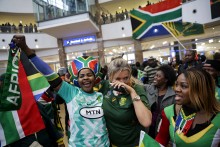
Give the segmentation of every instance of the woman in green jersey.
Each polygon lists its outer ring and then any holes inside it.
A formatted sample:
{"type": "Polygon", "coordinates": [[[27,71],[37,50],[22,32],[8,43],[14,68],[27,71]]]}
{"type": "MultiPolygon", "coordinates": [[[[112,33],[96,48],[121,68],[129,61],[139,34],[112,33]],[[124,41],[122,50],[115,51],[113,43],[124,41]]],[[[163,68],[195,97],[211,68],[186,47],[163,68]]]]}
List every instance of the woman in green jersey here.
{"type": "Polygon", "coordinates": [[[179,75],[175,85],[175,89],[176,95],[175,97],[176,105],[167,106],[162,113],[162,123],[158,134],[156,140],[162,145],[166,146],[171,139],[173,146],[182,147],[218,147],[220,144],[220,104],[215,97],[215,84],[214,80],[210,74],[205,71],[200,69],[191,68],[186,70],[186,71],[179,75]]]}
{"type": "Polygon", "coordinates": [[[151,122],[151,118],[152,116],[150,111],[148,102],[145,90],[143,86],[138,84],[131,75],[131,68],[126,60],[121,58],[117,58],[110,62],[108,69],[108,73],[109,81],[104,81],[100,90],[104,94],[103,105],[104,114],[106,121],[107,127],[109,132],[109,136],[112,146],[123,147],[131,147],[138,146],[140,133],[140,130],[145,130],[145,128],[150,126],[151,122]]]}

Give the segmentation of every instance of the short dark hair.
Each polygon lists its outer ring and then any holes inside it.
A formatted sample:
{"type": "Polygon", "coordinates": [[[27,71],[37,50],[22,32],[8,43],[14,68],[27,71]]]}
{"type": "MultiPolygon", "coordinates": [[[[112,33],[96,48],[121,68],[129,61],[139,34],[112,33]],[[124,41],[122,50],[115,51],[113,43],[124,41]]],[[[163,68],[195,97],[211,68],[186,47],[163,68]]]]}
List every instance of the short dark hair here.
{"type": "Polygon", "coordinates": [[[203,62],[206,60],[206,56],[204,55],[200,55],[199,59],[202,63],[203,62]]]}
{"type": "Polygon", "coordinates": [[[140,67],[141,66],[140,62],[136,61],[138,62],[135,63],[136,67],[140,67]]]}
{"type": "Polygon", "coordinates": [[[165,77],[167,80],[167,86],[173,86],[176,80],[176,73],[174,69],[169,65],[161,65],[158,69],[157,71],[162,71],[163,72],[165,77]]]}
{"type": "Polygon", "coordinates": [[[220,60],[220,52],[216,52],[213,57],[214,60],[220,60]]]}

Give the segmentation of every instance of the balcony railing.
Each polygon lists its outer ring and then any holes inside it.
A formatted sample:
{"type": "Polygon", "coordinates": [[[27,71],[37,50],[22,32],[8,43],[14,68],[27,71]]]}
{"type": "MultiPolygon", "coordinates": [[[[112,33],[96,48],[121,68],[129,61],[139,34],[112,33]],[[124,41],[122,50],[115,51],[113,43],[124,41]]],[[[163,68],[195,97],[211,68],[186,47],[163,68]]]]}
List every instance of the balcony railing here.
{"type": "Polygon", "coordinates": [[[0,25],[0,33],[38,33],[39,31],[38,32],[37,27],[22,26],[17,27],[15,26],[4,26],[0,25]]]}

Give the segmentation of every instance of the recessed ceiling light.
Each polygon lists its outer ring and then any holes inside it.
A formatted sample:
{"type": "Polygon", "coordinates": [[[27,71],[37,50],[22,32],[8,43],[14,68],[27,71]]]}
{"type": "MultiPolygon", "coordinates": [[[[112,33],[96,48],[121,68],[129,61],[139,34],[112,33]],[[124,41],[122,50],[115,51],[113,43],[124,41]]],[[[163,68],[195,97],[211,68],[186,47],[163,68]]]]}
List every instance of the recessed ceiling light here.
{"type": "Polygon", "coordinates": [[[207,42],[211,43],[214,42],[214,41],[215,40],[211,39],[207,42]]]}
{"type": "Polygon", "coordinates": [[[154,45],[153,45],[149,48],[152,49],[156,46],[154,45]]]}
{"type": "Polygon", "coordinates": [[[120,5],[118,8],[119,9],[121,9],[120,5]]]}
{"type": "Polygon", "coordinates": [[[36,48],[39,48],[38,44],[37,46],[36,44],[36,48]]]}
{"type": "Polygon", "coordinates": [[[162,43],[163,45],[167,44],[167,41],[165,41],[162,43]]]}
{"type": "Polygon", "coordinates": [[[3,49],[6,49],[5,45],[4,47],[3,45],[3,49]]]}

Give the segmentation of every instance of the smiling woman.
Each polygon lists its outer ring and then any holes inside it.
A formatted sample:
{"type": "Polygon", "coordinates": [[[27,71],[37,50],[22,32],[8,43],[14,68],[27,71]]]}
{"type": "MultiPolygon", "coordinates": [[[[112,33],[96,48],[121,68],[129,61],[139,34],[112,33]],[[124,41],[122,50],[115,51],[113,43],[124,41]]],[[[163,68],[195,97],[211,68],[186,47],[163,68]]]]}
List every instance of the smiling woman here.
{"type": "Polygon", "coordinates": [[[84,91],[88,93],[92,93],[93,91],[93,87],[95,84],[95,77],[94,72],[90,69],[83,69],[79,72],[78,81],[79,85],[82,89],[84,91]]]}
{"type": "Polygon", "coordinates": [[[174,85],[176,78],[176,74],[174,70],[171,66],[167,65],[163,65],[159,67],[153,79],[153,83],[151,84],[145,84],[145,88],[148,100],[151,107],[152,117],[152,123],[149,129],[148,135],[149,134],[153,139],[157,135],[159,122],[161,121],[161,113],[164,108],[170,105],[174,104],[175,100],[174,101],[175,95],[175,93],[172,87],[174,85]]]}
{"type": "Polygon", "coordinates": [[[195,146],[208,147],[206,146],[218,147],[220,144],[220,104],[215,97],[215,86],[214,81],[210,74],[203,70],[193,68],[189,68],[183,73],[179,75],[175,86],[176,98],[175,96],[176,105],[172,105],[168,107],[166,107],[162,113],[162,123],[158,134],[156,140],[163,145],[166,146],[171,139],[174,146],[195,146]]]}
{"type": "Polygon", "coordinates": [[[71,147],[82,146],[96,146],[109,147],[110,143],[109,144],[108,134],[102,108],[103,97],[102,93],[97,92],[93,91],[94,84],[100,81],[100,65],[97,59],[95,59],[92,57],[85,56],[74,59],[68,69],[69,71],[71,81],[73,81],[75,85],[71,85],[64,81],[62,81],[58,74],[53,71],[48,65],[35,55],[35,53],[26,45],[25,36],[14,36],[13,39],[15,42],[29,58],[31,62],[36,66],[34,67],[43,74],[49,82],[52,88],[54,88],[67,104],[70,122],[70,132],[69,145],[67,145],[71,147]]]}

